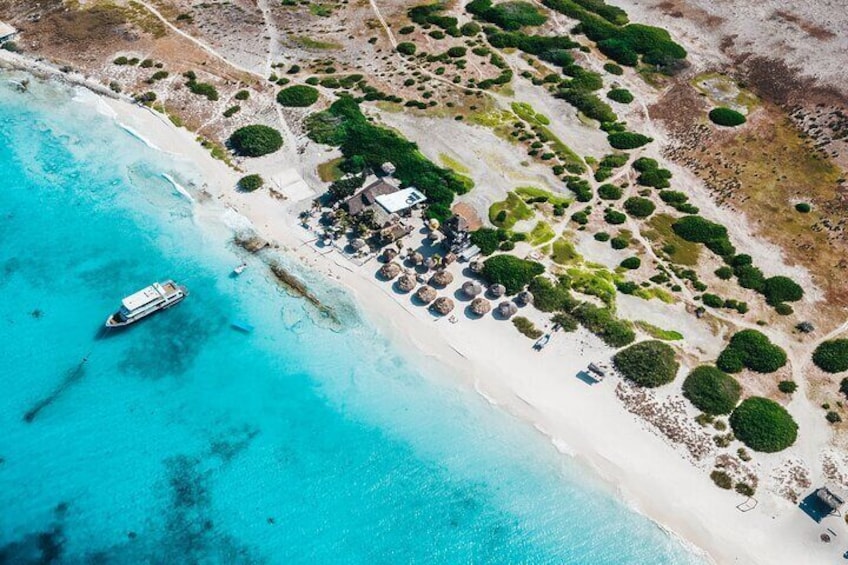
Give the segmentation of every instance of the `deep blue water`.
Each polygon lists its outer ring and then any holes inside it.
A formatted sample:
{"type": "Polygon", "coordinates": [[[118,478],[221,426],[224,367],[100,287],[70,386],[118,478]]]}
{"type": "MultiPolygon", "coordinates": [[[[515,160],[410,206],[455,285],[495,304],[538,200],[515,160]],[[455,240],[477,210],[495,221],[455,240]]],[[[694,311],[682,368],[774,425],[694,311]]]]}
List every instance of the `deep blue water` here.
{"type": "Polygon", "coordinates": [[[301,273],[341,313],[342,329],[330,327],[302,301],[277,290],[258,261],[238,280],[226,275],[241,259],[228,241],[231,234],[223,225],[198,220],[190,202],[161,177],[165,173],[200,182],[195,172],[145,146],[107,118],[55,86],[37,85],[26,96],[12,91],[0,73],[0,292],[0,459],[0,562],[121,563],[611,563],[679,564],[699,562],[681,544],[621,503],[583,468],[559,454],[539,434],[450,382],[450,375],[423,375],[363,321],[342,290],[323,285],[316,274],[301,273]],[[172,277],[189,286],[192,295],[181,305],[116,335],[98,338],[100,325],[122,297],[153,281],[172,277]],[[257,326],[250,336],[233,331],[228,325],[236,317],[257,326]]]}

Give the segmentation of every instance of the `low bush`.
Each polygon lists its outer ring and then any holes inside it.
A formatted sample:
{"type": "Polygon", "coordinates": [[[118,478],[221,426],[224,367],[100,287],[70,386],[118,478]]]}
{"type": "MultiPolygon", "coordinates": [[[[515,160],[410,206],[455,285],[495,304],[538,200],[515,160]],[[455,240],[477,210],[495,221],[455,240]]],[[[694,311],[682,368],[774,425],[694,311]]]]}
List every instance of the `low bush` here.
{"type": "Polygon", "coordinates": [[[734,273],[733,274],[733,269],[727,266],[723,266],[715,270],[714,273],[719,279],[724,280],[728,280],[732,278],[734,273]]]}
{"type": "Polygon", "coordinates": [[[643,387],[654,388],[673,381],[677,373],[679,366],[673,349],[664,342],[656,340],[650,340],[635,344],[617,353],[613,358],[613,363],[622,376],[643,387]]]}
{"type": "Polygon", "coordinates": [[[738,332],[732,336],[728,345],[721,353],[716,363],[719,368],[728,373],[736,373],[745,368],[761,373],[771,373],[786,365],[787,357],[785,351],[770,341],[768,337],[756,330],[747,329],[738,332]]]}
{"type": "Polygon", "coordinates": [[[809,213],[811,210],[811,205],[808,203],[804,202],[800,202],[795,205],[795,210],[801,213],[809,213]]]}
{"type": "Polygon", "coordinates": [[[672,229],[677,235],[686,240],[692,242],[705,244],[708,249],[723,257],[729,257],[735,253],[735,249],[729,240],[726,228],[723,226],[696,215],[688,215],[679,219],[672,224],[672,229]]]}
{"type": "Polygon", "coordinates": [[[726,472],[719,470],[715,470],[711,472],[710,477],[716,485],[720,488],[724,489],[729,490],[733,487],[733,483],[732,479],[726,472]]]}
{"type": "Polygon", "coordinates": [[[786,302],[791,302],[800,300],[803,296],[803,288],[790,278],[783,276],[776,276],[765,279],[762,292],[766,298],[768,304],[774,306],[786,302]]]}
{"type": "Polygon", "coordinates": [[[616,64],[612,63],[606,63],[603,67],[605,71],[616,76],[623,75],[623,71],[622,67],[616,64]]]}
{"type": "Polygon", "coordinates": [[[724,300],[719,296],[714,294],[706,293],[702,297],[702,303],[706,306],[714,308],[720,308],[724,306],[724,300]]]}
{"type": "Polygon", "coordinates": [[[503,285],[506,289],[507,294],[515,294],[520,291],[536,277],[545,271],[544,266],[537,262],[521,259],[511,255],[501,254],[486,259],[482,273],[483,278],[490,284],[498,283],[503,285]]]}
{"type": "Polygon", "coordinates": [[[486,21],[494,24],[508,31],[516,31],[526,26],[539,26],[547,22],[547,17],[539,11],[537,7],[528,2],[517,0],[509,0],[493,6],[491,0],[474,0],[465,6],[467,11],[486,21]]]}
{"type": "Polygon", "coordinates": [[[220,98],[217,89],[212,84],[200,82],[190,78],[186,85],[193,94],[206,97],[209,101],[216,101],[220,98]]]}
{"type": "Polygon", "coordinates": [[[610,240],[610,244],[612,248],[616,250],[620,250],[624,249],[628,247],[630,243],[630,239],[628,237],[620,236],[616,236],[610,240]]]}
{"type": "Polygon", "coordinates": [[[472,244],[477,245],[484,255],[489,255],[495,252],[498,248],[500,242],[498,238],[498,231],[490,228],[481,228],[471,233],[470,237],[472,244]]]}
{"type": "Polygon", "coordinates": [[[812,356],[812,359],[815,365],[824,371],[830,373],[838,373],[848,370],[848,339],[836,339],[823,342],[816,348],[812,356]]]}
{"type": "Polygon", "coordinates": [[[613,209],[609,209],[605,211],[604,218],[606,222],[612,225],[618,225],[623,224],[626,220],[626,216],[622,213],[613,209]]]}
{"type": "Polygon", "coordinates": [[[638,269],[641,265],[641,261],[639,257],[629,257],[625,259],[620,263],[621,267],[629,270],[633,270],[638,269]]]}
{"type": "Polygon", "coordinates": [[[610,240],[610,234],[606,232],[599,232],[594,234],[593,238],[597,241],[601,242],[605,242],[610,240]]]}
{"type": "Polygon", "coordinates": [[[611,347],[623,347],[635,341],[635,333],[631,325],[628,321],[616,319],[611,310],[588,303],[583,303],[570,312],[588,331],[596,335],[607,345],[611,347]]]}
{"type": "Polygon", "coordinates": [[[640,197],[630,197],[624,201],[624,207],[628,214],[636,218],[645,218],[651,215],[655,211],[656,207],[652,201],[646,198],[640,197]]]}
{"type": "Polygon", "coordinates": [[[790,414],[782,407],[774,401],[760,397],[752,397],[743,401],[733,412],[730,417],[730,424],[736,437],[748,447],[756,451],[771,453],[780,451],[792,445],[797,438],[798,426],[790,414]]]}
{"type": "Polygon", "coordinates": [[[400,53],[404,55],[411,55],[415,54],[417,48],[415,44],[410,42],[402,42],[397,45],[396,50],[400,53]]]}
{"type": "Polygon", "coordinates": [[[512,319],[513,325],[517,328],[520,333],[531,339],[538,339],[543,336],[543,331],[536,328],[533,322],[527,318],[522,316],[518,316],[512,319]]]}
{"type": "Polygon", "coordinates": [[[718,107],[711,110],[708,115],[710,120],[715,124],[728,127],[734,127],[742,124],[746,122],[745,116],[737,111],[726,107],[718,107]]]}
{"type": "Polygon", "coordinates": [[[279,104],[286,107],[308,107],[315,103],[319,98],[319,94],[318,90],[311,86],[305,85],[294,85],[283,89],[278,92],[276,99],[279,104]]]}
{"type": "Polygon", "coordinates": [[[546,277],[539,276],[534,278],[529,284],[528,289],[534,296],[534,306],[539,310],[545,312],[570,311],[577,305],[577,301],[571,295],[569,283],[567,278],[560,278],[555,282],[546,277]]]}
{"type": "Polygon", "coordinates": [[[227,118],[231,117],[237,113],[242,109],[239,105],[235,105],[228,108],[228,109],[223,112],[223,116],[227,118]]]}
{"type": "Polygon", "coordinates": [[[798,386],[794,381],[786,380],[778,382],[778,390],[783,393],[788,394],[792,394],[797,390],[798,386]]]}
{"type": "Polygon", "coordinates": [[[841,422],[842,420],[841,416],[836,412],[831,410],[826,413],[826,419],[829,423],[833,424],[841,422]]]}
{"type": "Polygon", "coordinates": [[[579,324],[575,318],[571,315],[560,311],[552,316],[551,320],[554,324],[559,326],[559,329],[565,332],[571,332],[576,331],[579,326],[579,324]]]}
{"type": "Polygon", "coordinates": [[[634,98],[632,94],[629,90],[621,88],[612,89],[607,93],[607,97],[612,100],[619,103],[628,104],[633,101],[634,98]]]}
{"type": "Polygon", "coordinates": [[[249,125],[238,129],[229,137],[229,144],[236,153],[243,156],[252,157],[262,156],[279,150],[283,144],[283,139],[279,131],[273,128],[262,125],[249,125]]]}
{"type": "Polygon", "coordinates": [[[694,406],[703,412],[714,415],[730,414],[738,402],[742,391],[741,386],[737,380],[715,367],[707,365],[702,365],[691,371],[683,383],[683,394],[694,406]]]}
{"type": "Polygon", "coordinates": [[[264,185],[264,179],[260,175],[256,174],[252,174],[242,177],[238,182],[238,186],[239,190],[246,192],[252,192],[260,188],[264,185]]]}
{"type": "Polygon", "coordinates": [[[622,189],[615,185],[606,183],[598,186],[598,195],[601,199],[608,200],[617,200],[621,198],[622,194],[622,189]]]}
{"type": "Polygon", "coordinates": [[[630,132],[615,132],[608,134],[608,141],[613,148],[622,150],[635,149],[643,146],[654,140],[647,136],[641,134],[630,132]]]}

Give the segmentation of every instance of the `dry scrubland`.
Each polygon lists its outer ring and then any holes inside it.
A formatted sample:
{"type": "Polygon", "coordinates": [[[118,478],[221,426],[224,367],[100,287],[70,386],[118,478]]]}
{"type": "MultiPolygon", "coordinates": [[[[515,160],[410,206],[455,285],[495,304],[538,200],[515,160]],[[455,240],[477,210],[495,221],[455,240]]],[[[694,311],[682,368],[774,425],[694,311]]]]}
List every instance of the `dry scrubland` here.
{"type": "MultiPolygon", "coordinates": [[[[566,330],[576,330],[598,351],[619,352],[612,359],[625,378],[614,388],[618,403],[721,487],[756,496],[775,514],[827,479],[848,486],[848,462],[833,449],[846,443],[844,394],[838,389],[847,367],[827,372],[813,364],[813,350],[845,332],[845,203],[848,127],[844,67],[836,54],[847,52],[844,24],[817,2],[789,9],[772,2],[747,4],[674,0],[626,3],[626,14],[599,3],[550,0],[538,4],[516,3],[506,19],[484,1],[423,10],[414,2],[236,0],[232,2],[0,0],[0,17],[22,30],[11,51],[52,61],[69,80],[97,82],[117,96],[132,97],[192,132],[213,155],[241,173],[259,173],[292,214],[306,209],[331,183],[335,194],[349,193],[363,164],[374,168],[386,159],[399,164],[398,178],[423,190],[430,200],[429,214],[442,220],[460,210],[471,222],[475,240],[489,257],[483,279],[531,289],[536,305],[525,314],[536,328],[550,328],[553,314],[566,330]],[[251,124],[270,126],[281,133],[282,150],[252,159],[226,145],[234,130],[251,124]],[[700,365],[716,366],[729,374],[699,383],[688,373],[700,365]],[[298,193],[280,180],[283,169],[295,171],[312,186],[298,193]],[[743,422],[747,416],[767,422],[765,437],[751,437],[743,422]],[[649,22],[671,32],[644,29],[628,36],[627,16],[632,23],[649,22]],[[629,348],[634,341],[650,341],[648,358],[629,348]],[[537,263],[544,277],[518,276],[516,264],[536,275],[537,263]],[[801,428],[797,440],[791,426],[782,406],[801,428]],[[668,360],[659,369],[644,358],[668,360]],[[765,409],[750,397],[772,399],[765,409]],[[506,264],[504,256],[531,262],[506,264]],[[717,401],[703,387],[724,395],[717,401]]],[[[511,324],[485,330],[509,333],[511,324]]]]}

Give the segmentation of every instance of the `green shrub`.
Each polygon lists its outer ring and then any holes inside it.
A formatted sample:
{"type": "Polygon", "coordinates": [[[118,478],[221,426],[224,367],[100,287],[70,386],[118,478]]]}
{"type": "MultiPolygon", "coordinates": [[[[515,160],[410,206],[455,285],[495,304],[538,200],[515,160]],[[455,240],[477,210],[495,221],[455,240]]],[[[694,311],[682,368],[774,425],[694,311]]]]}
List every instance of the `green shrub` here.
{"type": "Polygon", "coordinates": [[[612,89],[607,93],[607,97],[612,100],[620,103],[627,104],[633,101],[634,98],[632,94],[629,90],[621,88],[612,89]]]}
{"type": "Polygon", "coordinates": [[[405,26],[401,28],[400,28],[398,32],[401,35],[407,35],[412,33],[416,30],[414,26],[405,26]]]}
{"type": "Polygon", "coordinates": [[[484,263],[484,268],[481,274],[486,281],[491,284],[497,283],[501,284],[506,288],[507,294],[514,294],[520,291],[536,277],[545,271],[544,266],[537,262],[525,260],[510,255],[502,254],[488,258],[484,263]]]}
{"type": "Polygon", "coordinates": [[[613,358],[613,363],[622,376],[643,387],[654,388],[671,382],[676,376],[679,366],[673,349],[664,342],[656,340],[650,340],[637,343],[617,353],[613,358]]]}
{"type": "Polygon", "coordinates": [[[797,438],[798,426],[789,413],[782,407],[774,401],[760,397],[752,397],[743,401],[733,412],[730,417],[730,424],[736,437],[748,447],[756,451],[771,453],[780,451],[792,445],[797,438]]]}
{"type": "Polygon", "coordinates": [[[721,256],[726,257],[733,255],[735,249],[729,240],[727,235],[727,231],[725,227],[695,215],[688,215],[679,219],[672,224],[672,230],[679,236],[688,241],[696,243],[702,243],[706,245],[708,249],[721,256]]]}
{"type": "Polygon", "coordinates": [[[568,333],[576,331],[579,326],[579,324],[575,318],[571,315],[563,312],[558,312],[551,317],[551,322],[558,326],[559,324],[561,330],[568,333]]]}
{"type": "Polygon", "coordinates": [[[227,118],[231,117],[237,113],[242,109],[239,105],[235,105],[228,108],[228,109],[223,112],[223,116],[227,118]]]}
{"type": "Polygon", "coordinates": [[[206,97],[209,101],[216,101],[220,98],[217,89],[212,84],[199,82],[193,79],[190,79],[186,84],[189,89],[193,94],[206,97]]]}
{"type": "Polygon", "coordinates": [[[808,203],[804,202],[800,202],[795,205],[795,210],[801,213],[809,213],[811,210],[811,205],[808,203]]]}
{"type": "Polygon", "coordinates": [[[734,272],[737,277],[738,283],[744,288],[751,289],[759,292],[763,290],[765,283],[765,278],[761,270],[751,265],[744,265],[734,268],[734,272]]]}
{"type": "Polygon", "coordinates": [[[262,125],[249,125],[238,129],[230,136],[229,141],[230,145],[236,153],[243,156],[254,157],[262,156],[279,150],[283,144],[283,140],[280,132],[273,128],[262,125]]]}
{"type": "Polygon", "coordinates": [[[460,31],[463,36],[470,37],[477,35],[481,30],[481,26],[475,22],[467,22],[460,27],[460,31]]]}
{"type": "Polygon", "coordinates": [[[734,487],[737,493],[741,494],[741,495],[750,497],[755,494],[755,489],[748,484],[739,482],[734,487]]]}
{"type": "Polygon", "coordinates": [[[528,290],[534,295],[534,306],[539,310],[545,312],[568,311],[572,310],[577,304],[576,300],[572,297],[568,280],[566,278],[562,278],[554,282],[546,277],[540,276],[535,278],[529,283],[528,290]]]}
{"type": "Polygon", "coordinates": [[[724,107],[718,107],[713,109],[709,113],[709,117],[712,122],[718,125],[729,127],[734,127],[742,124],[746,122],[746,119],[744,115],[732,109],[724,107]]]}
{"type": "Polygon", "coordinates": [[[238,182],[238,186],[239,190],[246,192],[252,192],[260,188],[264,185],[264,179],[260,175],[256,174],[252,174],[242,177],[238,182]]]}
{"type": "Polygon", "coordinates": [[[732,269],[726,265],[715,270],[714,273],[719,279],[724,280],[728,280],[732,278],[734,273],[732,269]]]}
{"type": "Polygon", "coordinates": [[[311,86],[305,85],[294,85],[289,87],[285,88],[278,92],[276,99],[279,104],[286,107],[308,107],[315,103],[319,98],[319,94],[318,90],[311,86]]]}
{"type": "Polygon", "coordinates": [[[702,297],[702,301],[704,305],[714,308],[720,308],[724,306],[724,300],[720,297],[714,294],[706,293],[702,297]]]}
{"type": "Polygon", "coordinates": [[[544,332],[536,328],[532,321],[525,317],[521,316],[516,316],[512,321],[513,325],[517,328],[520,333],[531,339],[538,339],[542,336],[544,332]]]}
{"type": "Polygon", "coordinates": [[[778,382],[778,388],[780,392],[788,394],[792,394],[797,390],[798,386],[794,381],[786,380],[778,382]]]}
{"type": "Polygon", "coordinates": [[[115,59],[114,58],[113,64],[116,65],[120,66],[127,65],[129,61],[127,57],[123,56],[120,56],[115,59]]]}
{"type": "Polygon", "coordinates": [[[652,201],[646,198],[638,197],[631,197],[625,200],[624,205],[625,210],[632,216],[638,218],[645,218],[651,215],[655,210],[656,206],[652,201]]]}
{"type": "Polygon", "coordinates": [[[447,55],[452,58],[460,58],[465,56],[467,51],[466,47],[459,46],[455,46],[448,49],[447,51],[447,55]]]}
{"type": "Polygon", "coordinates": [[[516,31],[526,26],[539,26],[547,22],[547,17],[539,12],[538,8],[529,2],[510,0],[493,6],[491,0],[474,0],[465,7],[467,11],[486,21],[494,24],[508,31],[516,31]]]}
{"type": "Polygon", "coordinates": [[[169,76],[169,72],[167,71],[161,70],[156,72],[149,78],[147,82],[151,84],[159,80],[163,80],[169,76]]]}
{"type": "Polygon", "coordinates": [[[611,247],[616,250],[620,250],[624,249],[628,247],[630,243],[630,238],[626,237],[620,235],[615,237],[610,240],[611,247]]]}
{"type": "Polygon", "coordinates": [[[732,479],[726,472],[718,470],[711,471],[710,477],[716,485],[720,488],[727,490],[731,489],[733,485],[732,479]]]}
{"type": "Polygon", "coordinates": [[[841,422],[842,420],[841,416],[836,412],[834,411],[828,411],[826,414],[826,420],[830,423],[832,424],[841,422]]]}
{"type": "Polygon", "coordinates": [[[654,140],[651,138],[641,134],[629,132],[614,132],[609,134],[608,135],[608,141],[613,148],[623,150],[634,149],[645,145],[654,140]]]}
{"type": "Polygon", "coordinates": [[[799,301],[803,296],[803,289],[796,282],[789,278],[784,276],[776,276],[765,279],[762,292],[766,298],[768,304],[773,306],[785,302],[799,301]]]}
{"type": "Polygon", "coordinates": [[[639,257],[629,257],[625,259],[620,263],[621,267],[626,269],[633,270],[638,269],[641,265],[641,261],[639,257]]]}
{"type": "Polygon", "coordinates": [[[728,345],[720,355],[717,361],[717,366],[724,371],[730,373],[735,373],[746,367],[753,371],[761,373],[771,373],[786,365],[787,357],[784,350],[770,342],[769,338],[757,330],[747,329],[738,332],[732,336],[728,345]]]}
{"type": "Polygon", "coordinates": [[[835,339],[822,342],[815,350],[812,356],[812,359],[815,365],[824,371],[830,373],[838,373],[848,370],[848,339],[835,339]]]}
{"type": "MultiPolygon", "coordinates": [[[[613,122],[617,120],[617,116],[609,105],[605,103],[592,92],[578,88],[567,88],[559,91],[556,95],[573,106],[589,118],[602,122],[613,122]]],[[[614,144],[613,147],[620,148],[629,148],[627,147],[617,147],[614,144]]]]}
{"type": "Polygon", "coordinates": [[[703,412],[714,415],[729,414],[738,403],[741,393],[741,386],[736,379],[713,366],[703,365],[691,371],[685,380],[683,386],[683,394],[694,406],[703,412]]]}
{"type": "Polygon", "coordinates": [[[417,48],[415,44],[410,42],[402,42],[397,45],[396,50],[400,53],[404,55],[411,55],[415,54],[417,48]]]}
{"type": "Polygon", "coordinates": [[[613,209],[609,209],[605,211],[604,218],[606,222],[612,225],[618,225],[623,224],[626,220],[626,216],[622,213],[613,209]]]}
{"type": "Polygon", "coordinates": [[[788,304],[784,303],[781,303],[774,305],[775,312],[780,315],[785,316],[790,315],[794,313],[794,309],[788,304]]]}
{"type": "Polygon", "coordinates": [[[490,228],[481,228],[471,233],[470,237],[472,244],[477,245],[484,255],[489,255],[495,252],[498,248],[500,242],[497,235],[498,231],[490,228]]]}
{"type": "Polygon", "coordinates": [[[641,172],[636,182],[642,186],[647,186],[659,189],[668,188],[670,185],[669,179],[672,177],[672,173],[668,170],[663,168],[653,168],[641,172]]]}
{"type": "Polygon", "coordinates": [[[620,66],[613,63],[606,63],[603,67],[605,71],[611,74],[618,76],[623,75],[623,70],[620,66]]]}
{"type": "Polygon", "coordinates": [[[622,194],[622,189],[615,185],[606,183],[598,186],[598,195],[601,199],[608,200],[617,200],[621,198],[622,194]]]}
{"type": "Polygon", "coordinates": [[[609,241],[611,237],[609,233],[605,232],[599,232],[594,234],[594,236],[593,236],[596,241],[603,242],[609,241]]]}
{"type": "Polygon", "coordinates": [[[616,319],[612,311],[607,308],[602,308],[589,303],[583,303],[570,312],[588,331],[596,335],[607,345],[611,347],[623,347],[635,341],[635,333],[631,325],[628,321],[616,319]]]}

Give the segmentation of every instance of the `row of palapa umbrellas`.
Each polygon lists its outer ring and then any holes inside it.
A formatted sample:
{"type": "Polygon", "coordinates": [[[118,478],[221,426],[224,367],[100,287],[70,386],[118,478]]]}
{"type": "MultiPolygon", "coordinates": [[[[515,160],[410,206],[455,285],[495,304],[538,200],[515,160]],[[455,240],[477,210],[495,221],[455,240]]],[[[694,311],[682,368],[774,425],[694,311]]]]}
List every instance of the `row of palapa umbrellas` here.
{"type": "MultiPolygon", "coordinates": [[[[445,296],[439,297],[436,288],[444,288],[453,282],[454,278],[450,272],[440,268],[431,276],[427,284],[421,285],[414,295],[422,305],[428,305],[440,315],[446,315],[454,309],[455,305],[452,299],[445,296]]],[[[392,248],[387,248],[381,259],[386,263],[379,268],[379,276],[386,281],[393,280],[400,275],[396,283],[397,289],[408,294],[419,284],[412,271],[405,269],[393,260],[397,255],[392,248]]],[[[491,302],[480,295],[484,290],[482,285],[473,279],[462,283],[461,292],[472,300],[469,306],[471,313],[481,317],[492,310],[491,302]]],[[[503,318],[509,318],[517,313],[519,305],[523,306],[532,303],[533,297],[529,291],[525,290],[516,295],[515,302],[504,300],[498,304],[497,313],[503,318]]],[[[496,283],[488,286],[487,293],[492,298],[502,298],[506,291],[504,286],[496,283]]],[[[482,261],[472,261],[468,267],[476,274],[482,272],[483,265],[482,261]]],[[[413,251],[407,258],[413,265],[420,266],[423,262],[418,260],[421,254],[413,251]]]]}

